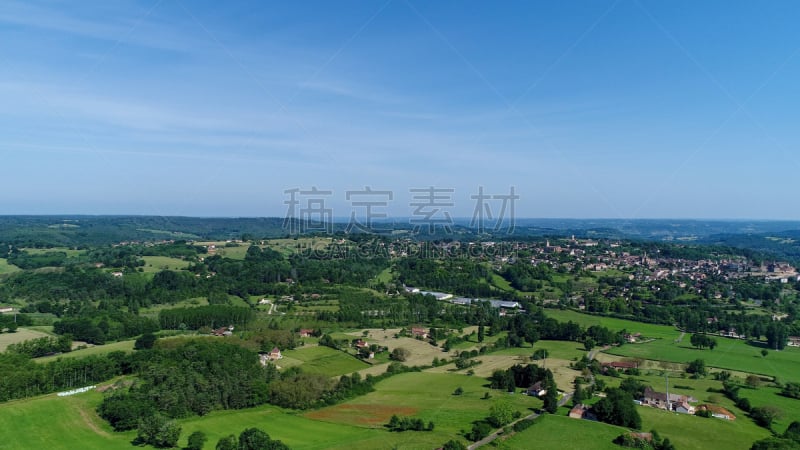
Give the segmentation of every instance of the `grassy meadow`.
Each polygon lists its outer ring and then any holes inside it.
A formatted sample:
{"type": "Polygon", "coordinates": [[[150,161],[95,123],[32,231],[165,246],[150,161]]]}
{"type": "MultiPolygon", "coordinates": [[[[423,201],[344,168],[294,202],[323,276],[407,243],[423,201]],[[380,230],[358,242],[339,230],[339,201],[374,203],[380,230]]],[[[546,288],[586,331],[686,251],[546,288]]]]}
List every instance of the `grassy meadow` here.
{"type": "Polygon", "coordinates": [[[182,270],[188,268],[189,262],[178,258],[174,258],[163,256],[143,256],[142,258],[145,263],[142,270],[146,273],[153,273],[165,270],[182,270]]]}
{"type": "Polygon", "coordinates": [[[782,381],[800,381],[800,373],[797,369],[800,365],[800,349],[788,347],[781,351],[770,351],[765,358],[760,353],[764,347],[741,340],[717,337],[718,346],[713,350],[700,350],[690,346],[688,334],[679,344],[670,340],[660,339],[651,342],[639,344],[627,344],[617,348],[610,348],[606,353],[622,356],[685,363],[699,358],[705,360],[707,366],[778,377],[782,381]]]}
{"type": "Polygon", "coordinates": [[[420,418],[426,422],[433,421],[436,427],[433,432],[409,432],[392,434],[418,440],[418,443],[406,442],[404,448],[434,448],[470,428],[472,422],[486,417],[493,402],[508,401],[519,412],[526,414],[542,405],[541,400],[518,394],[511,395],[488,389],[486,379],[458,374],[421,372],[414,372],[397,375],[378,383],[374,392],[347,402],[305,414],[309,418],[322,421],[381,429],[393,414],[420,418]],[[460,397],[452,394],[460,386],[464,392],[460,397]],[[492,396],[488,399],[482,398],[487,391],[492,396]]]}
{"type": "Polygon", "coordinates": [[[293,350],[287,350],[281,353],[285,357],[277,362],[278,365],[284,367],[296,365],[301,365],[304,372],[311,373],[317,373],[332,376],[338,376],[351,373],[369,367],[369,364],[362,361],[341,351],[322,346],[311,346],[307,347],[299,347],[293,350]]]}
{"type": "Polygon", "coordinates": [[[627,429],[598,422],[572,419],[566,416],[552,415],[547,415],[538,418],[535,424],[527,429],[508,438],[497,440],[497,448],[507,450],[520,450],[533,448],[552,449],[565,448],[607,450],[618,450],[622,448],[611,442],[618,436],[624,432],[628,431],[627,429]]]}
{"type": "Polygon", "coordinates": [[[546,314],[561,321],[571,320],[584,326],[601,325],[613,330],[626,330],[632,333],[641,333],[644,338],[652,338],[652,341],[625,345],[608,349],[606,353],[613,355],[679,363],[686,363],[699,358],[705,360],[707,366],[718,368],[778,377],[782,381],[800,381],[800,349],[788,347],[781,351],[770,351],[766,357],[762,357],[761,350],[765,348],[761,343],[752,343],[744,340],[716,337],[718,345],[714,350],[701,350],[691,346],[688,332],[680,339],[682,333],[673,327],[663,325],[649,324],[621,319],[589,315],[569,310],[553,310],[547,309],[546,314]]]}
{"type": "Polygon", "coordinates": [[[45,363],[60,358],[79,358],[92,355],[101,355],[116,351],[133,351],[133,348],[135,340],[127,340],[101,345],[96,345],[82,349],[74,350],[72,352],[38,358],[33,360],[40,363],[45,363]]]}
{"type": "Polygon", "coordinates": [[[42,337],[50,336],[50,334],[37,330],[26,328],[19,328],[15,333],[0,333],[0,352],[5,351],[8,345],[42,337]]]}
{"type": "Polygon", "coordinates": [[[9,274],[18,272],[22,269],[14,265],[9,263],[6,258],[0,258],[0,275],[9,274]]]}

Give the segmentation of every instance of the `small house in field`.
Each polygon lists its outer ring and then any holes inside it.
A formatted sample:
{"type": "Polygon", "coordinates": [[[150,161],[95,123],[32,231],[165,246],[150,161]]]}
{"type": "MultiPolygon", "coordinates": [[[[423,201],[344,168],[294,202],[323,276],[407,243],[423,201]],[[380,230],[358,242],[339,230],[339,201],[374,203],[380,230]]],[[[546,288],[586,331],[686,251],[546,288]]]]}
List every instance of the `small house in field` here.
{"type": "Polygon", "coordinates": [[[357,348],[361,349],[369,347],[369,344],[365,341],[361,339],[359,339],[355,341],[354,346],[357,348]]]}
{"type": "Polygon", "coordinates": [[[601,364],[603,372],[607,372],[609,368],[619,371],[624,371],[626,370],[637,369],[639,364],[635,361],[614,361],[612,362],[607,362],[601,364]]]}
{"type": "Polygon", "coordinates": [[[624,337],[628,343],[635,343],[641,338],[641,334],[639,333],[635,333],[631,334],[629,333],[624,335],[624,337]]]}
{"type": "Polygon", "coordinates": [[[280,349],[277,347],[275,347],[269,352],[268,357],[271,360],[277,360],[282,359],[282,355],[280,349]]]}
{"type": "Polygon", "coordinates": [[[681,401],[673,406],[675,412],[686,414],[693,414],[695,413],[695,409],[694,407],[690,405],[685,401],[681,401]]]}
{"type": "Polygon", "coordinates": [[[645,388],[642,400],[642,405],[663,409],[668,409],[689,414],[694,414],[694,408],[688,402],[696,402],[697,399],[683,395],[673,394],[668,395],[654,390],[649,386],[645,388]]]}
{"type": "Polygon", "coordinates": [[[299,336],[302,337],[309,337],[313,336],[314,330],[312,329],[300,329],[299,332],[299,336]]]}
{"type": "Polygon", "coordinates": [[[539,381],[529,387],[526,391],[526,395],[532,396],[539,397],[546,394],[547,390],[543,388],[543,382],[539,381]]]}
{"type": "Polygon", "coordinates": [[[572,408],[569,413],[570,418],[591,420],[597,421],[596,415],[592,412],[590,407],[584,404],[579,404],[572,408]]]}
{"type": "Polygon", "coordinates": [[[791,347],[800,347],[800,336],[789,336],[788,340],[787,345],[791,347]]]}
{"type": "Polygon", "coordinates": [[[423,339],[427,339],[429,335],[428,332],[425,328],[421,327],[412,327],[411,332],[412,336],[415,337],[419,337],[423,339]]]}
{"type": "Polygon", "coordinates": [[[216,329],[212,331],[212,335],[217,336],[231,336],[234,328],[233,326],[229,326],[227,327],[223,327],[216,329]]]}

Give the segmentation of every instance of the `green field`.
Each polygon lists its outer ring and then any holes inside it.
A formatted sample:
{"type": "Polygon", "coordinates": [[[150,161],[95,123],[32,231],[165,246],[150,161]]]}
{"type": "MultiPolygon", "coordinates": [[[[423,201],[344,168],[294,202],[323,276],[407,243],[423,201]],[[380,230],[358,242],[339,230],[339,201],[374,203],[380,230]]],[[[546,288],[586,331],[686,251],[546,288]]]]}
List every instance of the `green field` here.
{"type": "Polygon", "coordinates": [[[734,421],[730,421],[712,418],[706,418],[676,413],[670,413],[664,410],[641,406],[637,409],[642,419],[642,430],[656,429],[663,437],[669,437],[671,442],[680,450],[699,450],[713,448],[736,450],[748,450],[754,441],[765,438],[770,435],[769,431],[756,425],[753,421],[746,417],[738,418],[734,421]]]}
{"type": "MultiPolygon", "coordinates": [[[[375,391],[342,404],[304,413],[285,410],[268,405],[238,411],[216,411],[206,416],[181,419],[182,432],[180,446],[184,446],[190,432],[201,430],[209,436],[205,449],[213,449],[218,439],[229,434],[236,434],[249,427],[260,428],[295,449],[319,450],[328,448],[357,450],[379,448],[424,449],[435,448],[450,439],[457,438],[473,421],[485,418],[492,403],[501,399],[508,401],[523,414],[541,406],[540,400],[521,395],[510,395],[487,389],[485,379],[458,374],[415,372],[395,376],[377,383],[375,391]],[[393,414],[416,417],[436,424],[434,432],[390,433],[383,426],[393,414]],[[465,390],[462,396],[451,395],[458,386],[465,390]],[[480,397],[490,391],[492,398],[486,401],[480,397]]],[[[116,433],[93,412],[103,397],[101,393],[92,392],[64,398],[50,395],[0,404],[1,450],[37,448],[58,449],[130,449],[135,432],[116,433]]],[[[681,449],[706,449],[712,441],[713,448],[748,449],[753,441],[769,436],[769,431],[757,426],[724,398],[721,405],[733,411],[740,418],[733,422],[682,415],[646,407],[637,408],[643,420],[643,430],[656,429],[681,449]]],[[[567,408],[560,408],[560,415],[541,417],[532,427],[505,440],[496,440],[496,449],[558,448],[617,449],[611,441],[626,430],[615,426],[563,417],[567,408]]],[[[784,410],[786,417],[775,427],[780,433],[796,414],[791,399],[776,398],[775,388],[757,390],[740,391],[756,405],[775,404],[784,410]]],[[[704,390],[719,384],[716,380],[677,380],[673,383],[694,388],[688,390],[675,388],[674,392],[689,393],[705,401],[709,394],[704,390]]],[[[656,384],[662,378],[655,376],[642,376],[646,382],[656,384]]]]}
{"type": "Polygon", "coordinates": [[[761,354],[762,346],[742,340],[717,337],[718,346],[713,350],[700,350],[691,346],[689,342],[690,335],[687,333],[680,342],[676,342],[682,333],[678,330],[669,326],[641,323],[627,320],[584,314],[568,310],[553,310],[547,309],[545,314],[560,321],[571,320],[584,326],[599,325],[615,330],[625,329],[632,333],[639,332],[646,338],[656,338],[650,342],[631,344],[610,348],[606,353],[621,356],[682,363],[686,363],[695,359],[704,359],[707,366],[778,377],[782,380],[800,380],[800,372],[796,371],[800,364],[800,349],[788,347],[781,351],[771,351],[765,359],[761,354]]]}
{"type": "Polygon", "coordinates": [[[299,361],[304,372],[311,373],[317,373],[332,376],[337,376],[354,372],[369,367],[370,365],[361,361],[354,357],[343,352],[322,346],[315,346],[313,347],[299,347],[294,350],[287,350],[282,353],[286,361],[280,360],[276,363],[280,366],[290,366],[297,365],[295,361],[299,361]]]}
{"type": "Polygon", "coordinates": [[[112,352],[113,351],[132,351],[135,340],[126,340],[102,345],[98,345],[79,350],[75,350],[71,352],[52,356],[48,356],[34,359],[35,362],[44,363],[60,358],[77,358],[92,355],[100,355],[112,352]]]}
{"type": "Polygon", "coordinates": [[[266,247],[279,252],[287,256],[298,252],[299,251],[325,251],[332,241],[332,238],[316,237],[312,238],[285,239],[271,239],[266,242],[266,247]]]}
{"type": "Polygon", "coordinates": [[[12,264],[8,263],[7,259],[3,258],[0,258],[0,275],[13,273],[17,272],[21,270],[20,268],[12,264]]]}
{"type": "Polygon", "coordinates": [[[162,310],[175,308],[188,307],[203,306],[208,305],[208,300],[203,297],[199,298],[194,298],[185,300],[171,304],[156,304],[146,308],[140,308],[139,313],[141,315],[157,317],[158,312],[162,310]]]}
{"type": "Polygon", "coordinates": [[[665,325],[649,324],[628,320],[585,314],[570,310],[545,309],[546,316],[550,317],[562,322],[572,321],[584,327],[588,327],[593,325],[597,325],[606,327],[613,331],[623,330],[624,329],[631,333],[641,333],[644,338],[659,338],[673,340],[678,338],[681,333],[674,327],[665,325]]]}
{"type": "Polygon", "coordinates": [[[130,442],[135,436],[135,432],[113,433],[110,427],[95,414],[94,409],[102,398],[101,394],[93,392],[67,397],[58,397],[54,394],[30,399],[14,401],[0,405],[0,428],[2,436],[0,440],[0,449],[5,450],[28,449],[46,449],[61,450],[84,449],[88,450],[123,449],[133,448],[130,442]]]}
{"type": "Polygon", "coordinates": [[[244,260],[248,250],[250,246],[249,244],[240,244],[239,246],[231,247],[226,247],[224,243],[220,244],[217,244],[216,251],[216,255],[226,258],[238,260],[244,260]]]}
{"type": "Polygon", "coordinates": [[[376,280],[381,283],[388,283],[391,281],[392,277],[392,269],[390,268],[386,268],[380,273],[376,276],[376,280]]]}
{"type": "MultiPolygon", "coordinates": [[[[1,450],[32,449],[84,449],[93,450],[137,448],[131,444],[136,432],[116,433],[95,413],[95,409],[102,399],[102,394],[91,392],[68,397],[58,397],[53,394],[46,396],[0,405],[0,429],[4,430],[0,445],[1,450]]],[[[218,411],[205,416],[181,420],[182,434],[180,446],[184,446],[188,437],[193,431],[202,430],[210,438],[204,448],[213,449],[218,439],[229,434],[238,434],[248,427],[257,427],[268,432],[273,438],[281,439],[292,448],[313,450],[339,447],[344,448],[361,440],[380,442],[394,438],[388,432],[314,421],[281,409],[269,406],[237,411],[218,411]]],[[[367,444],[359,448],[371,448],[367,444]]]]}
{"type": "Polygon", "coordinates": [[[545,349],[548,351],[548,357],[567,360],[576,360],[587,354],[582,344],[576,342],[564,341],[541,340],[536,342],[533,347],[516,347],[503,349],[489,354],[494,355],[504,355],[525,356],[530,357],[536,349],[545,349]]]}
{"type": "Polygon", "coordinates": [[[749,389],[743,388],[739,390],[739,395],[750,400],[752,406],[756,407],[767,406],[774,406],[781,410],[781,417],[773,423],[773,430],[782,434],[793,420],[800,420],[800,400],[786,397],[779,395],[780,389],[769,387],[760,387],[756,389],[749,389]]]}
{"type": "Polygon", "coordinates": [[[762,357],[760,352],[764,348],[741,340],[717,337],[718,346],[713,350],[700,350],[690,346],[688,334],[681,343],[676,343],[671,339],[658,339],[651,342],[639,344],[628,344],[618,347],[609,349],[607,353],[615,355],[665,361],[685,363],[698,358],[705,360],[707,366],[772,376],[776,376],[782,381],[800,381],[800,373],[797,369],[800,365],[800,349],[788,347],[781,351],[770,351],[767,357],[762,357]]]}
{"type": "Polygon", "coordinates": [[[85,253],[85,250],[80,250],[72,249],[64,247],[56,247],[52,248],[25,248],[21,249],[31,255],[38,255],[53,252],[61,252],[65,253],[69,257],[74,257],[79,256],[85,253]]]}
{"type": "MultiPolygon", "coordinates": [[[[398,448],[406,449],[433,448],[451,438],[441,433],[412,432],[390,433],[384,429],[314,420],[294,412],[267,405],[244,410],[216,411],[202,417],[194,417],[180,420],[182,431],[178,447],[185,447],[189,433],[200,430],[208,436],[204,449],[213,450],[219,438],[232,434],[237,435],[246,428],[257,427],[269,433],[272,438],[281,440],[291,448],[297,450],[398,448]]],[[[3,432],[0,441],[0,450],[34,449],[65,450],[83,449],[90,450],[109,450],[138,448],[131,444],[136,432],[115,433],[110,426],[96,415],[95,409],[102,399],[102,393],[90,392],[69,397],[58,397],[54,394],[0,405],[0,428],[3,432]]]]}
{"type": "Polygon", "coordinates": [[[181,259],[162,256],[143,256],[142,259],[144,260],[145,264],[143,268],[144,272],[149,273],[158,272],[164,270],[181,270],[187,268],[190,262],[181,259]]]}
{"type": "Polygon", "coordinates": [[[359,441],[379,441],[391,438],[388,432],[338,424],[333,424],[312,420],[292,412],[269,406],[263,406],[250,409],[234,411],[216,411],[204,417],[196,417],[181,421],[183,432],[179,446],[186,445],[188,435],[198,430],[206,433],[209,439],[205,446],[206,449],[213,449],[219,439],[230,434],[238,434],[246,428],[255,427],[266,431],[274,439],[280,439],[292,449],[318,450],[332,448],[369,448],[369,445],[358,445],[359,441]]]}
{"type": "MultiPolygon", "coordinates": [[[[393,414],[416,417],[435,423],[435,431],[423,433],[416,432],[392,433],[419,440],[414,443],[406,442],[404,448],[434,448],[470,428],[472,422],[486,417],[493,402],[500,400],[507,400],[519,411],[524,414],[530,413],[531,408],[541,407],[541,400],[522,395],[511,395],[485,388],[486,379],[466,376],[461,374],[417,372],[397,375],[378,383],[374,392],[339,405],[326,408],[306,414],[308,418],[350,425],[355,424],[366,427],[381,428],[393,414]],[[452,394],[457,387],[462,387],[464,392],[460,397],[452,394]],[[487,392],[491,392],[492,399],[485,400],[481,398],[487,392]]],[[[388,448],[380,444],[379,448],[388,448]]]]}
{"type": "Polygon", "coordinates": [[[498,440],[498,449],[529,449],[533,448],[550,449],[567,449],[617,450],[621,448],[612,442],[617,436],[629,430],[623,428],[602,423],[583,420],[572,419],[566,416],[546,415],[537,419],[536,423],[522,432],[516,434],[505,440],[498,440]]]}
{"type": "Polygon", "coordinates": [[[37,330],[25,328],[19,328],[15,333],[0,333],[0,352],[5,351],[8,345],[42,337],[50,336],[50,334],[37,330]]]}

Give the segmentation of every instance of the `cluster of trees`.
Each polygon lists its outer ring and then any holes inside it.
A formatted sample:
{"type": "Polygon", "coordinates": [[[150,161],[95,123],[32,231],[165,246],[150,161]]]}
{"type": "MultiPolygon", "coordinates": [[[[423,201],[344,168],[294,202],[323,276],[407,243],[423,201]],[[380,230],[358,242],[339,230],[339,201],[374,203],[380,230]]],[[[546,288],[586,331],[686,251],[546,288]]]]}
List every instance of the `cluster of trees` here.
{"type": "Polygon", "coordinates": [[[386,425],[386,427],[391,431],[399,432],[411,430],[412,431],[433,431],[435,425],[432,421],[428,422],[427,427],[422,419],[406,417],[400,417],[394,414],[386,425]]]}
{"type": "Polygon", "coordinates": [[[19,326],[28,326],[33,324],[31,318],[26,315],[22,314],[0,314],[0,331],[1,333],[4,329],[11,333],[16,332],[19,326]]]}
{"type": "Polygon", "coordinates": [[[136,354],[128,355],[123,352],[112,352],[102,357],[98,356],[90,356],[83,358],[61,358],[42,364],[35,362],[27,356],[14,353],[0,353],[0,401],[29,397],[64,390],[80,387],[107,380],[119,375],[132,373],[141,362],[141,358],[136,354]]]}
{"type": "Polygon", "coordinates": [[[167,329],[178,329],[183,328],[196,330],[205,327],[215,328],[232,325],[244,325],[251,321],[254,317],[254,313],[252,309],[248,307],[242,307],[223,305],[206,305],[208,306],[174,308],[161,310],[159,313],[159,323],[162,328],[167,329]]]}
{"type": "Polygon", "coordinates": [[[529,314],[518,314],[510,318],[506,317],[498,318],[492,321],[490,330],[504,330],[508,331],[506,346],[517,347],[522,346],[526,341],[532,344],[540,339],[573,341],[586,343],[591,342],[590,346],[598,345],[625,344],[624,331],[615,332],[605,327],[595,325],[585,328],[572,321],[560,322],[552,318],[547,317],[543,309],[534,307],[529,314]]]}
{"type": "Polygon", "coordinates": [[[592,408],[599,421],[620,426],[636,429],[641,429],[641,419],[636,408],[633,396],[628,392],[624,390],[616,388],[606,389],[606,396],[596,403],[592,408]]]}
{"type": "Polygon", "coordinates": [[[800,448],[800,422],[796,421],[793,421],[784,433],[778,436],[771,437],[757,441],[751,446],[751,450],[795,450],[800,448]]]}
{"type": "Polygon", "coordinates": [[[64,336],[54,337],[46,336],[44,337],[28,340],[22,342],[11,344],[6,348],[8,352],[24,355],[30,358],[34,358],[53,354],[71,352],[72,340],[69,336],[64,336]]]}
{"type": "Polygon", "coordinates": [[[8,262],[25,270],[46,267],[61,267],[67,260],[67,254],[62,251],[51,251],[32,254],[26,251],[14,248],[9,253],[8,258],[8,262]]]}
{"type": "Polygon", "coordinates": [[[478,261],[467,258],[445,258],[439,259],[410,256],[399,260],[394,264],[394,270],[398,275],[400,281],[406,285],[450,292],[472,297],[486,297],[494,294],[490,281],[492,275],[491,270],[478,261]]]}
{"type": "Polygon", "coordinates": [[[782,412],[779,408],[769,405],[757,407],[753,407],[748,399],[740,396],[740,386],[730,380],[724,380],[722,391],[724,395],[735,402],[736,406],[744,411],[749,413],[751,418],[759,425],[766,428],[771,429],[772,423],[782,416],[782,412]]]}
{"type": "Polygon", "coordinates": [[[495,370],[488,379],[490,383],[490,387],[494,389],[501,389],[512,392],[519,388],[523,388],[527,389],[538,382],[541,382],[542,389],[545,389],[544,399],[544,410],[553,414],[557,409],[558,405],[557,396],[557,387],[552,372],[548,369],[541,368],[534,364],[529,364],[524,366],[517,364],[506,370],[495,370]]]}
{"type": "Polygon", "coordinates": [[[88,310],[79,317],[65,318],[53,323],[53,331],[57,334],[70,336],[74,339],[83,341],[93,344],[103,344],[107,342],[133,337],[146,333],[151,333],[159,330],[159,326],[154,320],[122,311],[104,310],[88,310]]]}
{"type": "Polygon", "coordinates": [[[530,292],[540,290],[543,286],[544,282],[553,282],[553,269],[547,264],[542,263],[537,265],[527,264],[515,264],[507,265],[500,274],[504,278],[517,290],[530,292]]]}
{"type": "Polygon", "coordinates": [[[780,393],[783,396],[796,399],[800,399],[800,383],[794,382],[788,382],[784,384],[784,385],[780,393]]]}
{"type": "Polygon", "coordinates": [[[218,450],[289,450],[289,447],[281,441],[272,439],[268,433],[256,428],[248,428],[241,432],[237,440],[236,435],[231,435],[221,438],[217,443],[215,449],[218,450]]]}
{"type": "Polygon", "coordinates": [[[713,350],[717,345],[716,339],[704,334],[698,334],[696,333],[691,335],[690,341],[692,345],[696,347],[701,349],[706,348],[713,350]]]}
{"type": "Polygon", "coordinates": [[[344,375],[337,381],[333,380],[326,376],[319,374],[304,373],[298,369],[288,369],[280,374],[279,378],[273,381],[269,387],[269,403],[288,408],[297,409],[305,409],[334,404],[359,395],[364,395],[374,390],[374,384],[381,379],[391,375],[390,371],[386,374],[376,377],[369,375],[362,379],[360,374],[354,373],[350,376],[344,375]]]}
{"type": "Polygon", "coordinates": [[[193,414],[204,415],[215,409],[240,409],[266,403],[269,397],[268,383],[278,375],[273,366],[262,367],[255,353],[242,347],[224,342],[199,339],[194,339],[176,344],[175,348],[157,348],[147,351],[147,357],[138,370],[138,383],[126,392],[117,392],[105,398],[98,410],[101,416],[107,419],[115,429],[126,429],[140,416],[140,411],[149,409],[171,418],[182,418],[193,414]]]}
{"type": "Polygon", "coordinates": [[[141,445],[151,445],[157,448],[169,448],[176,447],[181,434],[181,426],[175,421],[170,419],[160,414],[157,413],[143,416],[138,422],[138,429],[135,443],[141,445]]]}
{"type": "Polygon", "coordinates": [[[686,372],[693,375],[695,378],[707,375],[708,371],[704,359],[697,359],[688,363],[686,368],[686,372]]]}
{"type": "Polygon", "coordinates": [[[634,433],[624,433],[615,439],[614,443],[623,447],[640,449],[643,450],[675,450],[675,447],[668,438],[662,439],[657,431],[651,430],[649,439],[634,433]]]}

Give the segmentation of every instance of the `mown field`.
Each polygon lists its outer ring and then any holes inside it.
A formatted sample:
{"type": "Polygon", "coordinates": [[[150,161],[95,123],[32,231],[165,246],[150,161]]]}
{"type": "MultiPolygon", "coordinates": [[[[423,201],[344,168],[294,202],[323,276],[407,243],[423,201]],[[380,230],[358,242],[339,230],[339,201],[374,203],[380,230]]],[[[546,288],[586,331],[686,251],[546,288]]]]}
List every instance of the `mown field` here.
{"type": "Polygon", "coordinates": [[[270,248],[287,256],[294,253],[306,251],[321,252],[326,252],[333,240],[332,238],[316,237],[313,238],[309,237],[308,238],[286,239],[271,239],[267,241],[265,247],[270,248]]]}
{"type": "MultiPolygon", "coordinates": [[[[506,400],[524,415],[541,406],[541,400],[518,394],[511,395],[488,389],[485,378],[452,373],[411,372],[394,376],[378,383],[374,392],[331,407],[305,412],[291,411],[269,406],[233,411],[217,411],[203,417],[194,417],[180,420],[183,430],[180,445],[184,446],[190,432],[201,430],[210,437],[205,449],[213,449],[218,439],[249,427],[258,427],[295,449],[370,449],[379,448],[424,449],[435,448],[450,439],[461,437],[473,421],[486,417],[493,402],[506,400]],[[415,417],[434,422],[435,431],[391,433],[384,428],[392,414],[415,417]],[[452,394],[459,386],[465,391],[460,397],[452,394]],[[488,391],[491,399],[482,399],[488,391]]],[[[91,392],[65,398],[49,395],[0,405],[0,430],[4,430],[0,449],[46,448],[51,449],[131,449],[134,433],[116,433],[93,412],[103,397],[101,393],[91,392]]],[[[693,395],[703,402],[711,400],[734,412],[740,418],[733,422],[682,415],[644,407],[637,408],[643,420],[643,430],[655,429],[668,438],[680,449],[705,449],[714,441],[713,448],[748,449],[752,442],[767,436],[769,431],[757,426],[726,398],[707,390],[721,385],[718,381],[671,378],[671,392],[693,395]]],[[[529,429],[505,440],[499,440],[496,447],[501,449],[562,448],[617,449],[611,441],[625,429],[600,423],[565,418],[567,408],[559,408],[559,416],[545,416],[529,429]]],[[[785,411],[784,418],[775,424],[780,433],[797,414],[793,400],[777,396],[774,387],[757,390],[742,389],[741,395],[749,398],[754,405],[774,404],[785,411]]],[[[321,346],[292,351],[308,359],[308,363],[325,360],[333,350],[321,346]]],[[[664,379],[656,374],[637,377],[662,391],[664,379]]],[[[619,378],[602,377],[609,386],[620,382],[619,378]]]]}
{"type": "Polygon", "coordinates": [[[149,307],[139,309],[139,314],[157,319],[159,311],[167,309],[203,306],[208,305],[208,300],[204,297],[200,297],[181,301],[173,304],[155,304],[149,307]]]}
{"type": "MultiPolygon", "coordinates": [[[[422,418],[426,423],[433,420],[435,427],[434,432],[415,432],[391,433],[404,437],[401,448],[434,448],[470,428],[472,422],[486,417],[494,401],[509,401],[517,411],[528,415],[532,408],[541,407],[541,400],[517,394],[511,395],[488,389],[484,378],[474,377],[458,374],[418,372],[397,375],[377,384],[374,392],[341,404],[305,414],[309,418],[328,422],[382,429],[393,414],[422,418]],[[460,397],[452,394],[460,386],[464,392],[460,397]],[[482,399],[486,392],[490,392],[491,399],[482,399]]],[[[377,448],[389,448],[380,444],[377,448]]]]}
{"type": "Polygon", "coordinates": [[[756,389],[748,389],[744,388],[740,390],[739,395],[748,399],[753,407],[770,406],[776,407],[781,411],[781,415],[773,424],[773,429],[779,433],[783,433],[791,422],[795,420],[800,420],[800,400],[786,397],[779,395],[780,390],[772,387],[760,387],[756,389]]]}
{"type": "Polygon", "coordinates": [[[99,450],[129,449],[133,447],[130,442],[135,436],[135,432],[121,433],[114,433],[108,425],[95,414],[94,409],[103,397],[98,393],[87,393],[69,397],[58,397],[54,394],[30,399],[13,401],[8,403],[0,404],[0,428],[2,436],[0,440],[0,450],[37,449],[70,450],[74,449],[99,450]]]}
{"type": "Polygon", "coordinates": [[[224,242],[222,243],[216,243],[216,247],[215,254],[222,257],[231,259],[240,260],[244,260],[248,250],[251,246],[248,244],[241,244],[237,246],[231,246],[233,247],[226,246],[224,242]]]}
{"type": "Polygon", "coordinates": [[[676,448],[683,450],[700,450],[712,448],[735,450],[748,450],[754,441],[768,437],[770,433],[765,429],[758,426],[751,420],[745,417],[740,420],[730,421],[712,418],[706,418],[676,413],[671,413],[664,410],[641,406],[637,409],[642,419],[642,430],[648,430],[655,429],[663,436],[669,437],[676,448]]]}
{"type": "Polygon", "coordinates": [[[781,351],[770,351],[765,358],[760,353],[764,347],[754,345],[742,340],[717,337],[718,346],[713,350],[700,350],[690,346],[688,334],[681,343],[676,343],[670,340],[661,339],[641,344],[629,344],[616,348],[608,349],[608,353],[615,355],[665,361],[685,363],[699,358],[704,360],[708,366],[778,377],[782,381],[800,381],[800,349],[788,347],[781,351]]]}
{"type": "Polygon", "coordinates": [[[581,449],[604,450],[618,450],[622,448],[612,443],[616,437],[629,430],[623,428],[596,422],[572,419],[565,416],[547,415],[539,418],[533,426],[504,440],[498,440],[497,448],[511,450],[525,450],[533,448],[550,449],[581,449]]]}
{"type": "Polygon", "coordinates": [[[53,248],[25,248],[21,249],[31,255],[37,255],[54,252],[61,252],[65,253],[69,257],[74,257],[82,255],[87,251],[83,250],[72,249],[64,247],[55,247],[53,248]]]}
{"type": "Polygon", "coordinates": [[[8,274],[17,272],[21,270],[20,268],[12,264],[8,263],[7,259],[3,258],[0,258],[0,275],[8,274]]]}
{"type": "Polygon", "coordinates": [[[550,317],[562,322],[572,321],[584,327],[595,325],[603,326],[615,331],[624,329],[631,333],[641,333],[644,338],[657,338],[675,340],[680,336],[681,332],[674,327],[665,325],[650,324],[627,320],[586,314],[581,313],[571,310],[545,309],[545,314],[550,317]]]}
{"type": "Polygon", "coordinates": [[[72,352],[51,356],[40,357],[33,360],[40,363],[45,363],[60,358],[78,358],[93,355],[100,355],[109,353],[113,351],[133,351],[133,348],[135,340],[126,340],[102,345],[97,345],[77,350],[73,350],[72,352]]]}
{"type": "MultiPolygon", "coordinates": [[[[0,405],[0,430],[3,430],[0,449],[5,450],[32,449],[72,450],[77,449],[98,450],[137,449],[131,442],[135,437],[135,432],[118,433],[113,431],[107,423],[97,416],[95,409],[102,399],[102,393],[91,392],[68,397],[58,397],[54,394],[0,405]]],[[[237,434],[248,427],[257,427],[269,433],[273,438],[282,440],[294,450],[319,450],[333,448],[353,448],[357,449],[388,448],[395,445],[399,448],[420,448],[412,446],[403,446],[404,433],[394,434],[381,430],[351,425],[327,423],[310,419],[293,412],[270,406],[263,406],[244,410],[213,412],[206,416],[179,420],[182,427],[180,447],[187,445],[188,435],[197,430],[204,431],[209,439],[204,448],[213,449],[220,438],[232,434],[237,434]]]]}
{"type": "Polygon", "coordinates": [[[371,366],[366,363],[361,361],[354,357],[337,350],[322,346],[313,346],[309,347],[299,347],[293,350],[287,350],[282,352],[284,359],[277,361],[277,365],[284,367],[288,367],[300,364],[304,372],[311,373],[317,373],[330,376],[337,376],[354,372],[371,366]]]}
{"type": "Polygon", "coordinates": [[[153,273],[165,270],[182,270],[188,268],[189,262],[178,258],[174,258],[163,256],[143,256],[142,258],[145,263],[143,270],[146,273],[153,273]]]}
{"type": "MultiPolygon", "coordinates": [[[[479,378],[448,374],[407,373],[379,382],[375,392],[340,405],[303,413],[267,406],[235,411],[217,411],[203,417],[194,417],[180,420],[183,429],[179,445],[184,446],[190,433],[199,429],[209,436],[205,449],[213,449],[218,439],[229,434],[237,434],[247,427],[257,427],[266,431],[274,438],[282,440],[292,448],[301,450],[398,448],[403,449],[432,449],[457,436],[472,421],[485,417],[492,403],[503,396],[522,412],[541,405],[539,400],[520,395],[510,396],[493,392],[493,399],[480,399],[489,390],[482,386],[486,381],[479,378]],[[419,417],[426,421],[433,421],[436,426],[433,432],[388,432],[383,426],[393,414],[419,417]],[[463,387],[464,395],[455,396],[451,393],[459,386],[463,387]]],[[[3,450],[36,448],[59,449],[130,449],[135,432],[115,433],[94,411],[102,399],[102,393],[90,392],[69,397],[58,397],[54,394],[0,405],[0,430],[4,430],[0,446],[3,450]]]]}
{"type": "Polygon", "coordinates": [[[576,360],[587,354],[582,344],[577,342],[567,341],[540,340],[535,343],[533,347],[516,347],[503,349],[490,354],[495,355],[503,355],[532,356],[533,352],[540,349],[546,349],[548,353],[548,358],[552,358],[568,360],[576,360]]]}
{"type": "Polygon", "coordinates": [[[718,345],[714,350],[701,350],[691,346],[688,332],[679,342],[681,334],[679,330],[669,326],[641,323],[627,320],[590,315],[568,310],[553,310],[547,309],[546,314],[561,321],[571,320],[584,326],[601,325],[613,330],[626,330],[632,333],[641,333],[644,338],[653,338],[653,341],[620,346],[607,349],[606,353],[619,356],[680,363],[685,363],[699,358],[705,360],[707,366],[770,376],[775,376],[784,381],[800,381],[800,349],[788,347],[781,351],[769,351],[768,356],[762,357],[760,351],[766,347],[760,343],[752,343],[742,340],[716,337],[718,345]]]}
{"type": "Polygon", "coordinates": [[[9,344],[13,344],[32,339],[49,336],[49,334],[41,331],[25,328],[19,328],[15,333],[0,333],[0,352],[5,351],[9,344]]]}

